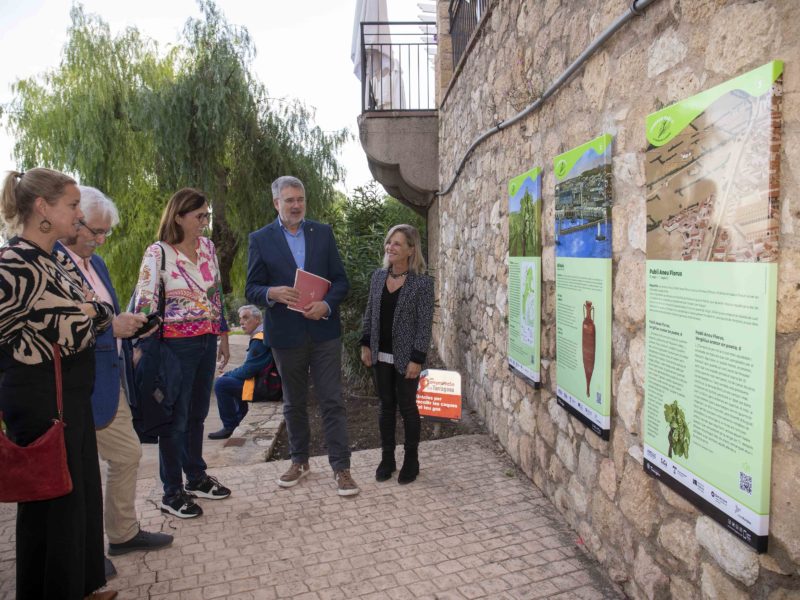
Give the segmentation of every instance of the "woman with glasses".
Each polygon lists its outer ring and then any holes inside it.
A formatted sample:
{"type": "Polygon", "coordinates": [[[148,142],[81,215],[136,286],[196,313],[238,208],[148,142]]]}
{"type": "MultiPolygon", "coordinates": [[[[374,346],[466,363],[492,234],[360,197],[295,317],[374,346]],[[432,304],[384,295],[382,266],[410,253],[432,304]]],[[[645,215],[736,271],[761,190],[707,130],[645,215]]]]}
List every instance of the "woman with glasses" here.
{"type": "Polygon", "coordinates": [[[166,434],[159,435],[160,474],[164,490],[161,511],[182,518],[199,517],[203,511],[193,500],[197,497],[215,500],[227,498],[232,492],[206,473],[206,464],[202,456],[205,418],[208,414],[216,360],[223,369],[229,358],[228,327],[224,317],[219,268],[215,248],[211,240],[202,235],[210,220],[209,203],[199,190],[184,187],[171,197],[162,215],[157,242],[148,247],[143,258],[135,295],[135,312],[152,313],[159,308],[159,287],[163,284],[165,302],[163,318],[163,341],[174,355],[182,382],[180,394],[174,401],[172,421],[166,434]]]}

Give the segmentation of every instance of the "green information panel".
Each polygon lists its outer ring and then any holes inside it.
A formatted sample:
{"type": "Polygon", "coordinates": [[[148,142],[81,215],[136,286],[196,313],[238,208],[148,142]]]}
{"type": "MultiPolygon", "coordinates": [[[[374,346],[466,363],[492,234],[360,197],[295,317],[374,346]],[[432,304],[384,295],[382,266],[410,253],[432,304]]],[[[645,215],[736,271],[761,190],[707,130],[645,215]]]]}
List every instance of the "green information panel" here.
{"type": "Polygon", "coordinates": [[[603,439],[608,440],[610,435],[611,363],[611,325],[612,321],[611,290],[612,273],[611,246],[612,225],[611,218],[612,136],[604,135],[554,158],[554,169],[556,180],[555,232],[556,248],[556,318],[557,402],[603,439]]]}
{"type": "Polygon", "coordinates": [[[672,488],[759,552],[768,550],[779,209],[778,200],[781,63],[776,61],[647,117],[647,133],[650,144],[646,156],[648,233],[647,238],[646,368],[644,416],[644,470],[672,488]]]}
{"type": "Polygon", "coordinates": [[[512,179],[509,183],[509,254],[508,309],[509,336],[508,345],[509,367],[538,388],[540,384],[540,345],[541,323],[540,317],[541,295],[541,254],[542,250],[541,229],[541,198],[542,168],[536,168],[512,179]]]}

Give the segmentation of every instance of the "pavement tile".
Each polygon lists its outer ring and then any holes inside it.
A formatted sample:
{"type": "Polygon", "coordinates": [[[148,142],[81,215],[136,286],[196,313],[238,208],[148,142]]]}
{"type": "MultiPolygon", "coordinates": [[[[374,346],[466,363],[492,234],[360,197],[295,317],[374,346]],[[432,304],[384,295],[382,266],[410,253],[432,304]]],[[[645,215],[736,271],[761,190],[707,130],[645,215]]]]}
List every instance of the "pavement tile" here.
{"type": "MultiPolygon", "coordinates": [[[[418,480],[408,487],[375,483],[373,471],[380,457],[380,449],[353,453],[352,470],[363,491],[354,498],[338,498],[325,457],[311,458],[312,474],[293,489],[281,489],[273,482],[288,466],[288,462],[248,462],[236,454],[239,449],[208,443],[209,470],[235,491],[231,498],[221,502],[201,501],[205,515],[199,519],[181,520],[161,514],[155,505],[160,496],[156,459],[140,469],[137,504],[144,529],[170,532],[176,537],[173,546],[156,552],[136,553],[113,558],[120,575],[114,582],[121,599],[205,600],[210,598],[322,600],[503,599],[521,600],[544,597],[599,599],[622,597],[575,542],[577,536],[531,482],[523,477],[505,475],[513,465],[486,436],[476,434],[423,443],[419,449],[424,463],[418,480]]],[[[13,598],[14,553],[4,549],[13,545],[15,511],[0,506],[0,598],[13,598]]],[[[250,457],[260,455],[244,446],[250,457]]]]}

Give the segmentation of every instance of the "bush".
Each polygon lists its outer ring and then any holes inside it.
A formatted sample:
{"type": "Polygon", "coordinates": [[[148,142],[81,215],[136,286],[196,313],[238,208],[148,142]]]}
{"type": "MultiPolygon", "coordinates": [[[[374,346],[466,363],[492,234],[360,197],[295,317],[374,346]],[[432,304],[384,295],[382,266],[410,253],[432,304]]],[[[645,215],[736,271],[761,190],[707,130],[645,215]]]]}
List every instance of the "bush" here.
{"type": "Polygon", "coordinates": [[[341,198],[329,208],[323,219],[332,224],[341,256],[350,282],[350,294],[340,306],[343,334],[344,351],[342,360],[343,376],[352,388],[362,391],[372,391],[371,373],[360,363],[360,341],[362,333],[362,320],[368,296],[371,273],[382,264],[384,238],[389,229],[396,224],[407,223],[416,227],[422,236],[424,253],[426,244],[426,222],[424,218],[395,199],[385,195],[374,181],[363,187],[356,188],[351,198],[341,198]]]}

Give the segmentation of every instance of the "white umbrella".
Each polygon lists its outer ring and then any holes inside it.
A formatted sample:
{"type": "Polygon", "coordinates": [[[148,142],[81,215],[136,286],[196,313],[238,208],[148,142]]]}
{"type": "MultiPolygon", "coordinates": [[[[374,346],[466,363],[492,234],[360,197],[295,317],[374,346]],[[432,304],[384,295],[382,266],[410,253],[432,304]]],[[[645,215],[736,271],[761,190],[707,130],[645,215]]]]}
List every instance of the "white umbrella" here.
{"type": "Polygon", "coordinates": [[[392,55],[391,36],[387,25],[369,26],[364,36],[365,50],[362,54],[361,43],[361,22],[376,22],[385,23],[389,20],[386,0],[356,0],[351,48],[351,59],[354,65],[354,74],[361,81],[362,69],[366,73],[365,98],[364,106],[374,109],[403,108],[404,104],[403,100],[402,85],[399,63],[392,55]]]}

